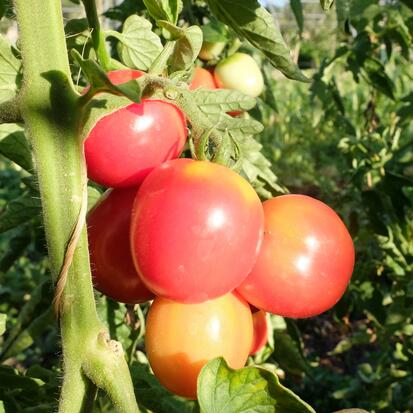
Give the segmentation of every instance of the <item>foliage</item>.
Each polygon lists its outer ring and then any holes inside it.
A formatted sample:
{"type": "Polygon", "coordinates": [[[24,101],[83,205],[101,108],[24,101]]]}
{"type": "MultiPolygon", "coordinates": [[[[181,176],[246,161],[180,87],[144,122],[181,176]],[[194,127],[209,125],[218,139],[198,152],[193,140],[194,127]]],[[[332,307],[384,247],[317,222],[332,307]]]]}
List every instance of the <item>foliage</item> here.
{"type": "MultiPolygon", "coordinates": [[[[272,336],[268,345],[249,361],[258,365],[233,374],[220,360],[213,361],[202,371],[200,404],[174,396],[161,387],[149,370],[143,347],[147,306],[124,306],[97,295],[98,312],[114,340],[121,342],[131,369],[137,400],[142,411],[165,412],[229,411],[222,408],[230,394],[225,389],[212,401],[210,392],[218,389],[217,380],[226,380],[233,375],[252,375],[256,383],[249,390],[257,400],[251,411],[278,411],[277,403],[300,401],[286,386],[321,413],[356,407],[382,413],[406,413],[412,410],[413,320],[413,105],[411,64],[413,28],[413,12],[407,1],[335,1],[321,1],[321,6],[328,11],[320,31],[324,38],[322,43],[308,26],[304,1],[290,1],[298,32],[291,35],[302,46],[298,62],[308,59],[312,62],[304,75],[312,80],[311,85],[283,79],[272,63],[290,78],[305,79],[293,61],[279,31],[267,31],[263,42],[257,34],[272,18],[264,8],[255,13],[256,1],[248,1],[240,10],[240,17],[251,21],[241,29],[230,13],[236,9],[233,1],[207,1],[215,18],[203,1],[126,1],[104,13],[116,24],[122,23],[122,31],[107,30],[106,35],[112,42],[112,58],[119,60],[118,64],[145,70],[169,61],[170,79],[176,83],[190,79],[190,68],[200,49],[198,25],[204,23],[203,35],[211,41],[218,38],[226,43],[225,55],[237,47],[237,35],[248,40],[239,47],[261,59],[262,55],[250,43],[259,48],[270,60],[262,60],[267,90],[257,103],[235,92],[196,92],[178,101],[195,119],[204,118],[201,129],[192,128],[192,137],[205,145],[195,149],[211,159],[219,147],[222,162],[240,170],[265,198],[285,190],[309,194],[325,201],[337,210],[349,226],[356,243],[357,263],[352,282],[345,296],[332,311],[313,319],[296,321],[271,316],[272,336]],[[215,112],[218,104],[221,112],[252,108],[250,117],[233,119],[215,112]],[[270,386],[275,392],[257,392],[260,386],[270,386]],[[184,29],[178,17],[182,5],[181,17],[190,24],[184,29]],[[331,21],[338,23],[334,33],[330,32],[331,21]]],[[[1,125],[0,133],[0,362],[0,411],[55,411],[61,377],[60,340],[56,321],[50,309],[53,291],[49,281],[49,264],[46,258],[45,237],[41,222],[38,186],[28,142],[20,126],[1,125]]],[[[88,79],[92,84],[92,94],[103,91],[96,100],[108,100],[115,107],[126,96],[139,100],[132,92],[132,84],[123,89],[109,85],[100,67],[94,67],[86,58],[95,59],[89,27],[78,20],[66,24],[68,44],[86,59],[72,53],[73,77],[82,86],[88,79]]],[[[1,102],[10,99],[21,85],[19,51],[0,38],[1,102]]],[[[95,411],[113,412],[112,404],[103,392],[98,392],[95,411]]],[[[101,188],[89,187],[89,203],[96,202],[101,188]]],[[[3,0],[0,13],[13,18],[11,5],[3,0]]],[[[308,404],[300,403],[297,411],[312,411],[308,404]]],[[[242,386],[239,377],[232,377],[237,386],[242,386]]]]}

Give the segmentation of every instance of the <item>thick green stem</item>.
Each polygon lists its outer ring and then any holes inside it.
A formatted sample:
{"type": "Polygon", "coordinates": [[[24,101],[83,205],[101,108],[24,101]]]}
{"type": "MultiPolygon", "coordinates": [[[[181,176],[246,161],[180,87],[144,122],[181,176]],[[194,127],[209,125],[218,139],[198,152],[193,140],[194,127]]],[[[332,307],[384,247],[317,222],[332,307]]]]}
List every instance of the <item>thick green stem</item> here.
{"type": "Polygon", "coordinates": [[[99,61],[101,65],[106,71],[110,70],[111,63],[111,59],[105,44],[105,36],[101,29],[100,23],[97,11],[96,4],[95,0],[82,0],[84,5],[89,25],[92,30],[92,37],[93,45],[98,57],[99,61]]]}
{"type": "MultiPolygon", "coordinates": [[[[61,0],[15,0],[23,63],[23,85],[19,100],[21,112],[34,153],[43,211],[46,236],[53,279],[57,280],[67,253],[66,249],[79,217],[86,179],[86,168],[80,134],[81,106],[71,80],[64,33],[61,0]]],[[[138,408],[134,396],[129,372],[125,360],[120,358],[106,342],[97,347],[96,343],[106,330],[97,316],[91,278],[86,231],[83,227],[76,247],[61,298],[60,322],[63,352],[64,376],[59,409],[61,413],[78,413],[90,408],[90,381],[103,387],[123,412],[137,412],[138,408]],[[115,376],[120,376],[126,387],[121,395],[112,382],[115,376]],[[109,369],[112,373],[106,381],[99,377],[106,374],[109,369]],[[110,359],[110,367],[101,368],[105,361],[110,359]],[[128,397],[121,398],[125,392],[128,397]]]]}

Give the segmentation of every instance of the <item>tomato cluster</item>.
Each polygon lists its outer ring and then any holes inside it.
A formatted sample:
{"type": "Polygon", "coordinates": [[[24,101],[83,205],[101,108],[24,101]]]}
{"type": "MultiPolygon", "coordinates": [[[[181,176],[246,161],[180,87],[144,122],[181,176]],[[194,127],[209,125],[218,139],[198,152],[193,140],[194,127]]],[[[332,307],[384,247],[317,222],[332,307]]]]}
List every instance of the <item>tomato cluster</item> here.
{"type": "MultiPolygon", "coordinates": [[[[139,104],[131,104],[99,120],[86,139],[85,148],[89,177],[98,183],[111,188],[88,215],[88,231],[92,271],[95,287],[112,299],[127,303],[141,303],[154,298],[147,317],[146,334],[146,352],[153,371],[163,385],[176,394],[195,399],[197,378],[201,368],[213,357],[223,356],[232,368],[242,368],[248,357],[261,349],[267,342],[266,312],[289,317],[307,317],[318,314],[330,308],[340,299],[350,279],[354,263],[354,250],[351,238],[343,223],[333,210],[318,200],[302,195],[280,196],[262,203],[252,186],[242,177],[230,169],[211,162],[179,158],[186,139],[185,117],[178,108],[162,101],[146,100],[139,104]]],[[[241,76],[246,74],[252,58],[238,53],[217,65],[214,74],[205,69],[197,68],[190,88],[234,87],[230,74],[237,61],[242,63],[241,76]]],[[[260,94],[263,86],[261,73],[255,66],[248,83],[238,89],[253,96],[260,94]]],[[[108,75],[115,84],[142,76],[141,71],[114,71],[108,75]]]]}

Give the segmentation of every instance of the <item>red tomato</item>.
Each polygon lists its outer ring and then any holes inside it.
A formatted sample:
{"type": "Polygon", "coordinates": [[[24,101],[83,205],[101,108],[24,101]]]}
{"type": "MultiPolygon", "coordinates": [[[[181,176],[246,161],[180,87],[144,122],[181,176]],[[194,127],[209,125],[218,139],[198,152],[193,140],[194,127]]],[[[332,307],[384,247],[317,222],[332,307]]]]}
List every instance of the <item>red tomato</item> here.
{"type": "Polygon", "coordinates": [[[266,344],[268,340],[268,330],[266,317],[266,313],[261,310],[252,311],[253,323],[253,339],[249,355],[253,355],[259,352],[266,344]]]}
{"type": "Polygon", "coordinates": [[[133,210],[131,237],[133,255],[135,264],[145,284],[157,295],[177,301],[189,303],[201,302],[218,297],[235,289],[246,277],[254,264],[262,237],[263,225],[263,214],[261,202],[254,190],[246,180],[226,167],[206,161],[196,161],[189,159],[177,159],[166,163],[156,169],[146,178],[138,193],[133,210]]]}
{"type": "Polygon", "coordinates": [[[203,366],[211,359],[222,356],[232,368],[237,369],[242,368],[246,363],[252,340],[253,330],[251,313],[248,304],[236,295],[228,294],[217,299],[198,304],[184,304],[157,297],[151,307],[147,318],[145,344],[148,358],[155,375],[164,386],[174,393],[188,398],[195,399],[197,394],[197,377],[203,366]]]}
{"type": "MultiPolygon", "coordinates": [[[[110,187],[126,187],[139,185],[151,170],[165,161],[179,156],[186,142],[187,132],[185,119],[181,111],[171,104],[157,100],[142,100],[141,104],[132,103],[100,119],[92,129],[85,141],[85,153],[89,178],[102,185],[110,187]]],[[[111,72],[108,76],[114,84],[124,83],[143,74],[138,71],[127,70],[111,72]]]]}
{"type": "Polygon", "coordinates": [[[132,205],[137,191],[137,188],[109,190],[93,209],[89,212],[87,220],[88,226],[88,233],[92,272],[94,284],[98,290],[114,300],[126,303],[138,303],[146,301],[154,296],[143,284],[134,266],[130,250],[129,235],[132,205]]]}
{"type": "Polygon", "coordinates": [[[189,87],[192,91],[198,88],[211,89],[216,89],[216,86],[213,75],[207,70],[203,68],[199,67],[196,67],[194,71],[194,76],[189,87]]]}
{"type": "Polygon", "coordinates": [[[354,265],[354,248],[352,240],[344,224],[335,212],[325,204],[313,198],[302,195],[284,195],[264,202],[265,226],[264,240],[256,263],[251,273],[238,289],[241,295],[249,302],[257,308],[286,317],[310,317],[321,313],[334,306],[343,294],[351,277],[354,265]]]}

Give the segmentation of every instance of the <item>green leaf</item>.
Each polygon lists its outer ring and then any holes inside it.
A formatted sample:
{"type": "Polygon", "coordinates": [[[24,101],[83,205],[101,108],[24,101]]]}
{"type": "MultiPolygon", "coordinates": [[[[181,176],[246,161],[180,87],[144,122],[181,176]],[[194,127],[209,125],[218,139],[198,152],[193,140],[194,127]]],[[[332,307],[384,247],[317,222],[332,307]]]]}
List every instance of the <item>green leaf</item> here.
{"type": "Polygon", "coordinates": [[[8,366],[0,365],[0,388],[3,390],[7,389],[14,390],[21,389],[29,392],[34,391],[35,393],[43,383],[39,380],[28,377],[22,375],[16,370],[8,366]]]}
{"type": "Polygon", "coordinates": [[[135,79],[119,85],[114,85],[109,79],[105,71],[94,61],[90,59],[83,59],[79,53],[74,48],[71,53],[81,67],[90,84],[90,89],[88,94],[94,95],[102,92],[106,92],[121,96],[124,96],[136,103],[139,103],[141,99],[141,92],[139,84],[135,79]]]}
{"type": "Polygon", "coordinates": [[[338,28],[342,31],[346,30],[345,29],[345,24],[348,19],[349,19],[350,9],[350,0],[336,0],[336,8],[337,22],[338,28]]]}
{"type": "MultiPolygon", "coordinates": [[[[180,36],[175,43],[174,50],[171,57],[172,70],[175,71],[186,70],[190,68],[198,56],[202,46],[203,37],[202,30],[197,26],[190,26],[189,28],[181,29],[180,36]]],[[[177,31],[172,31],[170,25],[161,24],[165,28],[173,35],[178,35],[177,31]]]]}
{"type": "Polygon", "coordinates": [[[202,26],[203,38],[204,42],[214,43],[225,42],[230,38],[229,34],[228,29],[225,24],[220,22],[211,16],[211,21],[206,24],[202,26]]]}
{"type": "Polygon", "coordinates": [[[313,409],[290,390],[281,385],[276,375],[269,371],[258,367],[248,367],[237,370],[230,369],[223,358],[216,358],[203,367],[198,378],[198,399],[202,412],[209,413],[250,413],[254,412],[267,413],[315,413],[313,409]]]}
{"type": "Polygon", "coordinates": [[[7,136],[7,137],[0,141],[0,154],[1,154],[11,160],[24,169],[29,172],[33,172],[32,152],[31,151],[30,146],[23,132],[16,132],[7,136]]]}
{"type": "Polygon", "coordinates": [[[0,233],[2,233],[18,226],[25,222],[29,221],[35,217],[39,216],[41,209],[40,199],[34,198],[31,194],[27,193],[12,201],[7,205],[5,209],[0,215],[0,233]]]}
{"type": "Polygon", "coordinates": [[[302,4],[301,0],[290,0],[290,6],[292,10],[296,20],[300,33],[304,32],[303,31],[304,23],[303,11],[302,4]]]}
{"type": "Polygon", "coordinates": [[[24,231],[20,231],[17,236],[15,236],[9,240],[6,252],[3,255],[0,260],[0,272],[6,273],[18,258],[22,256],[26,251],[26,249],[32,240],[31,235],[24,231]]]}
{"type": "Polygon", "coordinates": [[[235,90],[225,89],[210,90],[198,89],[192,95],[199,108],[209,117],[214,121],[218,121],[222,114],[228,112],[248,111],[256,105],[256,99],[235,90]]]}
{"type": "Polygon", "coordinates": [[[21,67],[21,62],[15,57],[13,53],[10,45],[4,36],[0,35],[0,102],[2,102],[12,98],[15,96],[17,89],[16,83],[17,81],[17,77],[21,67]]]}
{"type": "Polygon", "coordinates": [[[181,0],[143,0],[144,3],[150,15],[156,20],[166,20],[172,23],[172,24],[176,24],[179,15],[182,10],[183,4],[181,0]]]}
{"type": "Polygon", "coordinates": [[[102,195],[102,193],[97,189],[91,186],[88,186],[88,211],[90,211],[98,201],[102,195]]]}
{"type": "Polygon", "coordinates": [[[296,80],[307,82],[308,80],[293,61],[291,57],[290,52],[282,37],[281,33],[271,14],[255,0],[245,0],[241,2],[234,0],[206,0],[215,16],[224,23],[231,27],[239,36],[244,37],[254,46],[262,51],[272,64],[278,69],[287,77],[296,80]]]}
{"type": "Polygon", "coordinates": [[[149,69],[154,61],[161,52],[163,47],[159,37],[152,30],[152,24],[147,20],[142,17],[136,15],[132,15],[125,20],[122,33],[110,30],[105,33],[109,36],[119,39],[118,50],[120,58],[126,66],[145,71],[149,69]]]}
{"type": "Polygon", "coordinates": [[[354,408],[350,408],[352,409],[346,409],[333,412],[335,413],[370,413],[367,411],[362,409],[354,408]]]}
{"type": "Polygon", "coordinates": [[[321,6],[324,11],[328,11],[332,6],[334,2],[334,0],[320,0],[320,4],[321,6]]]}
{"type": "Polygon", "coordinates": [[[2,313],[0,313],[0,336],[3,335],[6,329],[6,323],[7,315],[2,313]]]}
{"type": "Polygon", "coordinates": [[[393,82],[390,77],[386,74],[384,65],[378,60],[372,58],[368,58],[364,63],[363,70],[367,75],[367,80],[377,89],[384,94],[390,98],[394,100],[394,92],[395,86],[393,82]]]}

